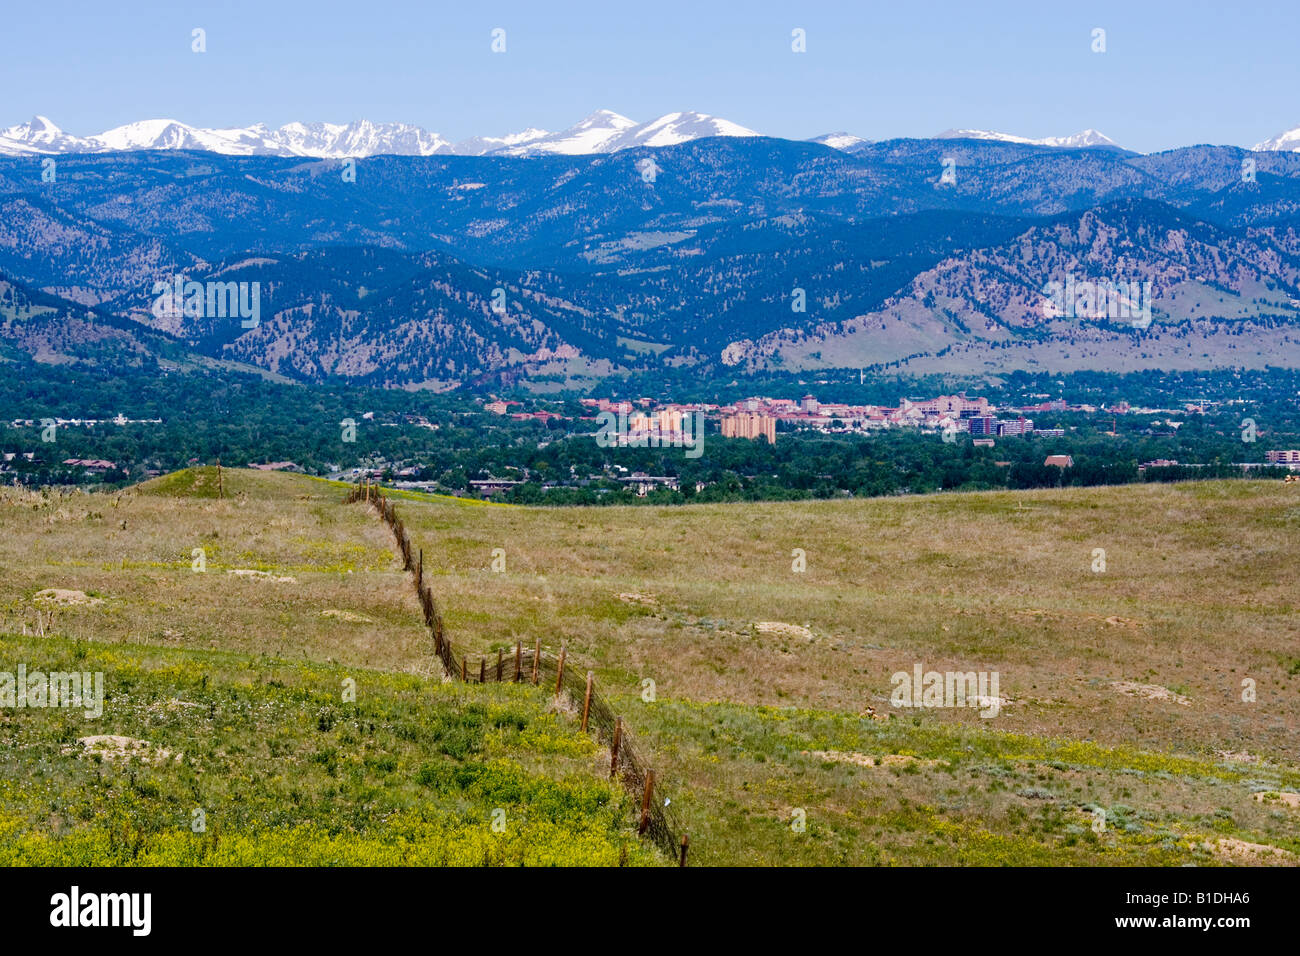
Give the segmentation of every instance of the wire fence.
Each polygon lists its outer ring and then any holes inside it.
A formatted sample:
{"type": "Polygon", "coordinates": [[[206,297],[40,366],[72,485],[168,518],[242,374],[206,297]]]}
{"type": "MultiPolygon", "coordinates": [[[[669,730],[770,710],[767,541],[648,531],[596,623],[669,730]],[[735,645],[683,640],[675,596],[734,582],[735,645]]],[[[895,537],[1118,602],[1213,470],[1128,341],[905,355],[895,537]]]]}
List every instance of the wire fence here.
{"type": "Polygon", "coordinates": [[[566,660],[566,648],[562,643],[558,655],[546,651],[538,637],[531,649],[518,642],[511,655],[499,648],[495,661],[480,655],[476,667],[452,645],[431,589],[424,579],[423,550],[415,548],[392,500],[383,494],[381,488],[365,479],[349,492],[345,503],[365,502],[374,507],[393,533],[406,570],[411,572],[419,603],[433,639],[434,651],[450,678],[470,683],[504,682],[527,683],[552,689],[557,697],[567,696],[576,710],[581,707],[581,728],[610,749],[610,774],[640,800],[638,831],[685,867],[689,837],[678,835],[680,828],[669,802],[656,787],[655,773],[637,751],[621,718],[596,688],[592,671],[582,672],[566,660]]]}

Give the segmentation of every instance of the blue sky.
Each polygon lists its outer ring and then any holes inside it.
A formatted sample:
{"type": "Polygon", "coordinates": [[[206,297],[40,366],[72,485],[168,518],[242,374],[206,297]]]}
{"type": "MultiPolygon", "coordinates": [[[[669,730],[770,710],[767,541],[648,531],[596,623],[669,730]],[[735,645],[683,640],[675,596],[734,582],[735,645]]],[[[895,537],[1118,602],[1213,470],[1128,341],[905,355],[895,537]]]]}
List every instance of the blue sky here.
{"type": "Polygon", "coordinates": [[[640,121],[680,109],[713,113],[767,134],[799,139],[842,129],[871,139],[929,135],[950,127],[990,128],[1039,138],[1095,127],[1129,148],[1148,151],[1204,142],[1250,145],[1300,122],[1300,3],[1268,1],[1237,5],[1196,0],[1105,2],[744,2],[436,2],[241,0],[207,3],[99,1],[7,4],[0,72],[0,128],[41,113],[78,136],[139,119],[166,117],[200,126],[279,125],[292,120],[396,120],[416,123],[454,140],[477,134],[499,135],[532,126],[561,130],[596,108],[608,108],[640,121]],[[191,29],[206,29],[207,53],[191,53],[191,29]],[[791,29],[806,30],[807,53],[791,53],[791,29]],[[506,29],[506,53],[491,53],[491,30],[506,29]],[[1092,30],[1106,29],[1106,53],[1092,53],[1092,30]]]}

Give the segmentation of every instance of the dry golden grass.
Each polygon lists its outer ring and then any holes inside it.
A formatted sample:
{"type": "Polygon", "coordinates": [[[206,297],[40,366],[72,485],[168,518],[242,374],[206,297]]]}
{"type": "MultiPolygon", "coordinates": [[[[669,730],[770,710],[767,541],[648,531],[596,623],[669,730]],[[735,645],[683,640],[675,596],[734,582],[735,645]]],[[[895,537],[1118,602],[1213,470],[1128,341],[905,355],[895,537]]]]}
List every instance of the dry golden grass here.
{"type": "Polygon", "coordinates": [[[932,670],[999,671],[1001,695],[1013,700],[990,722],[970,710],[938,711],[944,719],[984,722],[1001,729],[1206,752],[1221,749],[1290,757],[1300,722],[1300,558],[1293,544],[1300,527],[1300,489],[1277,482],[1232,482],[927,496],[880,500],[651,508],[564,509],[470,508],[444,502],[400,501],[455,639],[476,654],[540,635],[549,647],[566,641],[576,660],[594,663],[608,690],[633,694],[644,677],[655,680],[659,696],[822,708],[859,714],[868,704],[887,712],[891,674],[919,663],[932,670]],[[1125,693],[1123,682],[1168,688],[1169,699],[1125,693]],[[495,547],[505,550],[505,573],[490,570],[495,547]],[[807,571],[792,571],[794,548],[806,553],[807,571]],[[1242,701],[1245,679],[1255,681],[1256,702],[1242,701]],[[1091,570],[1097,548],[1105,549],[1106,571],[1091,570]],[[789,629],[756,627],[769,622],[798,625],[789,629]]]}
{"type": "MultiPolygon", "coordinates": [[[[516,642],[568,643],[570,667],[593,668],[689,830],[697,863],[1274,863],[1300,860],[1300,814],[1286,796],[1256,800],[1255,793],[1295,794],[1300,784],[1294,753],[1300,682],[1295,553],[1288,543],[1300,526],[1300,488],[1271,483],[1238,482],[846,501],[667,508],[522,509],[402,495],[396,497],[458,648],[490,656],[516,642]],[[987,721],[974,709],[889,712],[890,675],[918,663],[932,670],[997,670],[1006,707],[987,721]],[[1283,850],[1227,854],[1218,841],[1283,850]],[[1094,548],[1106,550],[1106,572],[1092,571],[1094,548]],[[1240,699],[1245,678],[1256,681],[1257,701],[1240,699]],[[1092,830],[1094,807],[1108,813],[1105,831],[1092,830]],[[795,548],[806,555],[807,571],[791,570],[795,548]],[[655,681],[657,700],[641,697],[643,679],[655,681]],[[505,572],[493,572],[494,549],[504,550],[505,572]],[[806,831],[790,828],[797,811],[807,815],[806,831]]],[[[391,535],[370,507],[341,504],[345,488],[298,476],[226,470],[226,500],[213,499],[210,476],[183,473],[117,496],[0,493],[0,633],[42,626],[59,637],[161,645],[204,655],[228,651],[437,675],[408,576],[400,572],[391,535]],[[205,548],[207,572],[191,571],[192,548],[205,548]]]]}
{"type": "Polygon", "coordinates": [[[185,648],[213,648],[411,671],[428,670],[427,632],[420,624],[418,605],[393,554],[391,536],[369,516],[340,506],[336,488],[294,476],[225,469],[225,499],[153,494],[156,483],[115,495],[73,493],[43,495],[11,489],[0,490],[0,631],[35,633],[41,625],[49,632],[103,641],[133,641],[185,648]],[[51,588],[82,591],[97,603],[78,604],[37,600],[37,592],[51,588]],[[195,548],[204,549],[206,572],[193,571],[195,548]],[[266,576],[232,574],[234,570],[270,572],[266,576]]]}

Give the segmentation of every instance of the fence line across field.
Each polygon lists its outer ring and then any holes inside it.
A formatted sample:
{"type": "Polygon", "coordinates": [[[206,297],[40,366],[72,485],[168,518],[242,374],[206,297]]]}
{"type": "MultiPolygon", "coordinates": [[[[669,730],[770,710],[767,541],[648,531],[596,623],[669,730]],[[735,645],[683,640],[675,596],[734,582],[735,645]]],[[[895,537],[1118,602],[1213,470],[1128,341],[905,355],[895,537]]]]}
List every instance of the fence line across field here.
{"type": "Polygon", "coordinates": [[[538,637],[530,649],[518,641],[509,659],[501,649],[493,663],[481,655],[477,667],[469,666],[468,655],[458,655],[448,635],[430,587],[424,582],[423,549],[415,549],[392,500],[376,485],[364,480],[349,492],[345,503],[366,502],[374,507],[392,531],[406,570],[411,572],[426,625],[430,628],[436,654],[449,677],[469,683],[502,682],[529,683],[554,689],[556,697],[564,693],[582,709],[581,728],[611,749],[610,775],[639,799],[638,831],[685,866],[689,838],[677,836],[678,826],[673,813],[662,799],[655,799],[655,774],[628,739],[628,730],[607,700],[596,688],[592,672],[575,669],[566,659],[566,647],[562,644],[558,655],[547,654],[538,637]]]}

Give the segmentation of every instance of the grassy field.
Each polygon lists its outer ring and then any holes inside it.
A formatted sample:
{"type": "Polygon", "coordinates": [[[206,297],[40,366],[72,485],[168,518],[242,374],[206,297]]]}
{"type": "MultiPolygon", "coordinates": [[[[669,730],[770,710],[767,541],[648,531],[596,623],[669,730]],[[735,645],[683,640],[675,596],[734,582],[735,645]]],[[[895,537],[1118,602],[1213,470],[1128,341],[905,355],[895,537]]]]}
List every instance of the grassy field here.
{"type": "MultiPolygon", "coordinates": [[[[1269,482],[1228,482],[844,501],[661,508],[529,509],[396,495],[455,644],[474,658],[538,639],[596,676],[656,770],[702,864],[1296,863],[1299,858],[1300,619],[1296,614],[1300,488],[1269,482]],[[1001,703],[994,718],[975,708],[891,708],[891,674],[922,670],[997,672],[1001,703]]],[[[181,472],[117,496],[0,493],[0,669],[76,655],[103,662],[110,702],[95,725],[65,711],[1,710],[0,830],[21,835],[22,860],[57,860],[76,853],[227,861],[267,848],[303,847],[304,862],[381,860],[536,863],[563,860],[564,833],[587,833],[582,862],[665,862],[628,835],[634,811],[604,780],[608,757],[578,733],[573,715],[530,687],[464,687],[443,683],[388,531],[365,505],[342,506],[343,487],[297,476],[226,470],[223,500],[214,499],[214,472],[181,472]],[[89,756],[76,751],[84,734],[121,734],[185,756],[179,763],[89,756]],[[190,803],[222,822],[215,845],[188,832],[190,803]],[[500,807],[524,824],[493,834],[485,822],[500,807]],[[339,681],[360,673],[356,704],[338,704],[339,681]],[[199,547],[207,570],[192,570],[199,547]]]]}
{"type": "Polygon", "coordinates": [[[392,537],[367,514],[338,506],[339,493],[322,482],[225,468],[222,500],[217,500],[215,468],[176,473],[120,495],[0,492],[0,567],[7,569],[0,597],[0,632],[34,628],[37,604],[53,615],[58,633],[95,640],[143,642],[187,649],[210,648],[434,674],[421,644],[428,634],[420,624],[418,605],[392,555],[392,537]],[[49,588],[82,591],[90,602],[32,601],[36,592],[49,588]],[[195,572],[196,549],[200,549],[205,572],[195,572]]]}

